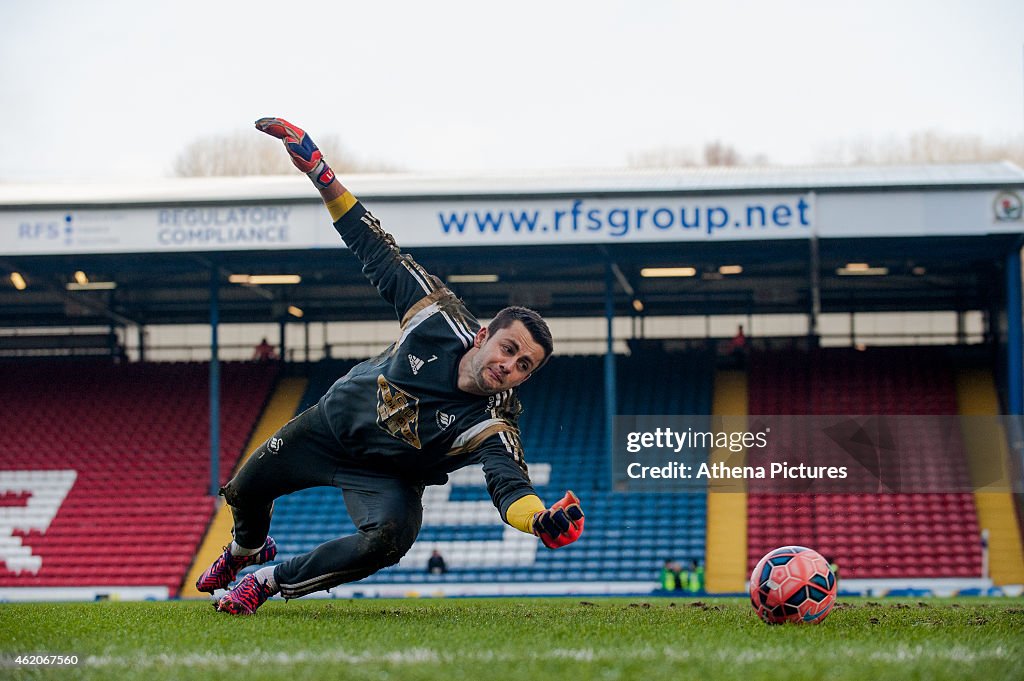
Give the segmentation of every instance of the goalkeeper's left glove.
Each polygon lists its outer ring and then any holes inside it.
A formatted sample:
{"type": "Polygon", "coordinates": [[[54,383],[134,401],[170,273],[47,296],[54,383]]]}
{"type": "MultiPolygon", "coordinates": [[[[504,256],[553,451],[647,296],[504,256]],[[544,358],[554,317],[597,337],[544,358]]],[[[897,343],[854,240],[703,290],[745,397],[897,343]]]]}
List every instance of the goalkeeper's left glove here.
{"type": "Polygon", "coordinates": [[[583,531],[584,523],[584,517],[579,500],[572,491],[568,491],[565,496],[551,507],[535,514],[533,520],[533,532],[548,548],[555,549],[569,544],[577,540],[583,531]]]}
{"type": "Polygon", "coordinates": [[[257,120],[255,124],[256,128],[265,133],[282,140],[291,158],[293,165],[308,176],[318,188],[325,189],[335,178],[334,172],[323,158],[322,154],[316,145],[305,131],[284,119],[275,117],[268,117],[257,120]]]}

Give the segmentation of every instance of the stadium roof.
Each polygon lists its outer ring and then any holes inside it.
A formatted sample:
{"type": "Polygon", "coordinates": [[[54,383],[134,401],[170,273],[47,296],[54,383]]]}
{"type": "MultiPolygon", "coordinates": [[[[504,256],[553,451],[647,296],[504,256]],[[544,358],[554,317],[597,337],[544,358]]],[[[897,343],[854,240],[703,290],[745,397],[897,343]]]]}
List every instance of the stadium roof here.
{"type": "MultiPolygon", "coordinates": [[[[266,322],[286,319],[290,303],[303,308],[305,321],[386,319],[394,317],[362,275],[357,260],[333,247],[138,253],[61,253],[0,256],[0,327],[102,324],[202,323],[209,319],[211,272],[219,279],[221,322],[266,322]],[[228,273],[300,273],[303,283],[293,286],[241,286],[226,283],[228,273]],[[78,269],[93,279],[116,282],[116,290],[68,291],[65,286],[78,269]],[[16,269],[30,282],[26,291],[15,291],[6,276],[16,269]]],[[[811,308],[813,247],[807,238],[594,243],[472,244],[472,248],[420,246],[410,250],[426,268],[445,279],[458,274],[496,273],[499,282],[452,284],[473,310],[486,317],[509,303],[529,304],[549,316],[603,316],[608,262],[616,265],[621,275],[615,283],[617,315],[633,315],[632,298],[643,301],[645,315],[784,313],[807,313],[811,308]],[[693,265],[696,275],[687,278],[655,279],[639,276],[643,267],[693,265]],[[719,266],[742,265],[742,275],[721,275],[719,266]]],[[[675,170],[444,176],[401,175],[345,177],[346,184],[370,206],[440,198],[502,199],[529,197],[791,193],[948,192],[949,196],[986,190],[1024,190],[1024,171],[1010,163],[910,166],[807,168],[699,168],[675,170]]],[[[1020,248],[1020,230],[1014,222],[1006,232],[990,233],[823,238],[816,241],[821,311],[997,310],[1003,296],[1005,258],[1020,248]],[[885,276],[842,276],[837,271],[851,261],[885,269],[885,276]]],[[[182,179],[102,185],[0,185],[0,213],[34,209],[111,208],[281,202],[310,204],[318,202],[305,177],[182,179]]],[[[385,225],[401,234],[401,225],[385,225]]]]}
{"type": "MultiPolygon", "coordinates": [[[[1009,161],[985,163],[894,166],[708,167],[604,171],[505,173],[349,175],[342,179],[362,199],[416,197],[525,196],[596,194],[755,192],[765,190],[825,191],[846,189],[993,188],[1024,184],[1024,171],[1009,161]]],[[[110,183],[40,184],[0,184],[0,209],[17,207],[105,205],[269,201],[315,201],[307,180],[297,174],[284,176],[185,178],[110,183]]]]}

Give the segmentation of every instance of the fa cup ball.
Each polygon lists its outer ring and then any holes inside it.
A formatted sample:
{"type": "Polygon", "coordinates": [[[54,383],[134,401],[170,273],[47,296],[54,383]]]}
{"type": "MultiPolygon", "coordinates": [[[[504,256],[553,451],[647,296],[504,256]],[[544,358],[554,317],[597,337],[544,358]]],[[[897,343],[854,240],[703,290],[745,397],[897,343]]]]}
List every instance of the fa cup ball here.
{"type": "Polygon", "coordinates": [[[835,601],[837,588],[836,579],[825,558],[812,549],[799,546],[788,546],[773,550],[760,559],[752,572],[750,580],[750,595],[752,604],[758,616],[768,624],[780,624],[785,622],[802,623],[819,623],[829,614],[835,601]]]}

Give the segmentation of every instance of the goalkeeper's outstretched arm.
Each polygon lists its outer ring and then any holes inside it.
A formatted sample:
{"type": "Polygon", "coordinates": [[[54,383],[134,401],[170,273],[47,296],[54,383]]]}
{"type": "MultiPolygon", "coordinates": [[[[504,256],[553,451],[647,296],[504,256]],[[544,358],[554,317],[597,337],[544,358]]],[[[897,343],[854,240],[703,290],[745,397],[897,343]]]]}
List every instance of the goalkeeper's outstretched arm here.
{"type": "Polygon", "coordinates": [[[440,280],[427,272],[410,256],[401,252],[394,239],[339,180],[307,133],[297,126],[281,118],[272,117],[256,120],[257,129],[282,141],[295,167],[306,174],[318,189],[339,235],[363,264],[363,272],[385,300],[394,306],[398,319],[405,323],[410,312],[425,298],[436,300],[451,294],[440,280]]]}
{"type": "MultiPolygon", "coordinates": [[[[322,154],[310,137],[300,128],[281,118],[267,117],[256,120],[255,127],[265,133],[282,140],[295,167],[308,176],[318,188],[325,203],[329,207],[348,191],[335,176],[333,171],[324,159],[322,154]]],[[[332,212],[332,220],[337,220],[336,216],[332,212]]]]}

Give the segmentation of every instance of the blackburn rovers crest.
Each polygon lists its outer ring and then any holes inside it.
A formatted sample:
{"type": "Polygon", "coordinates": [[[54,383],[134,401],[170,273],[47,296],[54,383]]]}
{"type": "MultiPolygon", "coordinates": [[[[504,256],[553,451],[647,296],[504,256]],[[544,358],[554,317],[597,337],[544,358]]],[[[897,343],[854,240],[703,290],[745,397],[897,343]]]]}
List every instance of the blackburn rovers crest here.
{"type": "Polygon", "coordinates": [[[996,197],[993,206],[994,215],[997,222],[1021,221],[1023,212],[1022,205],[1024,203],[1019,195],[1011,191],[1002,191],[996,197]]]}
{"type": "Polygon", "coordinates": [[[382,374],[377,377],[378,388],[377,397],[377,425],[393,436],[418,449],[422,448],[418,433],[419,399],[392,384],[382,374]]]}

